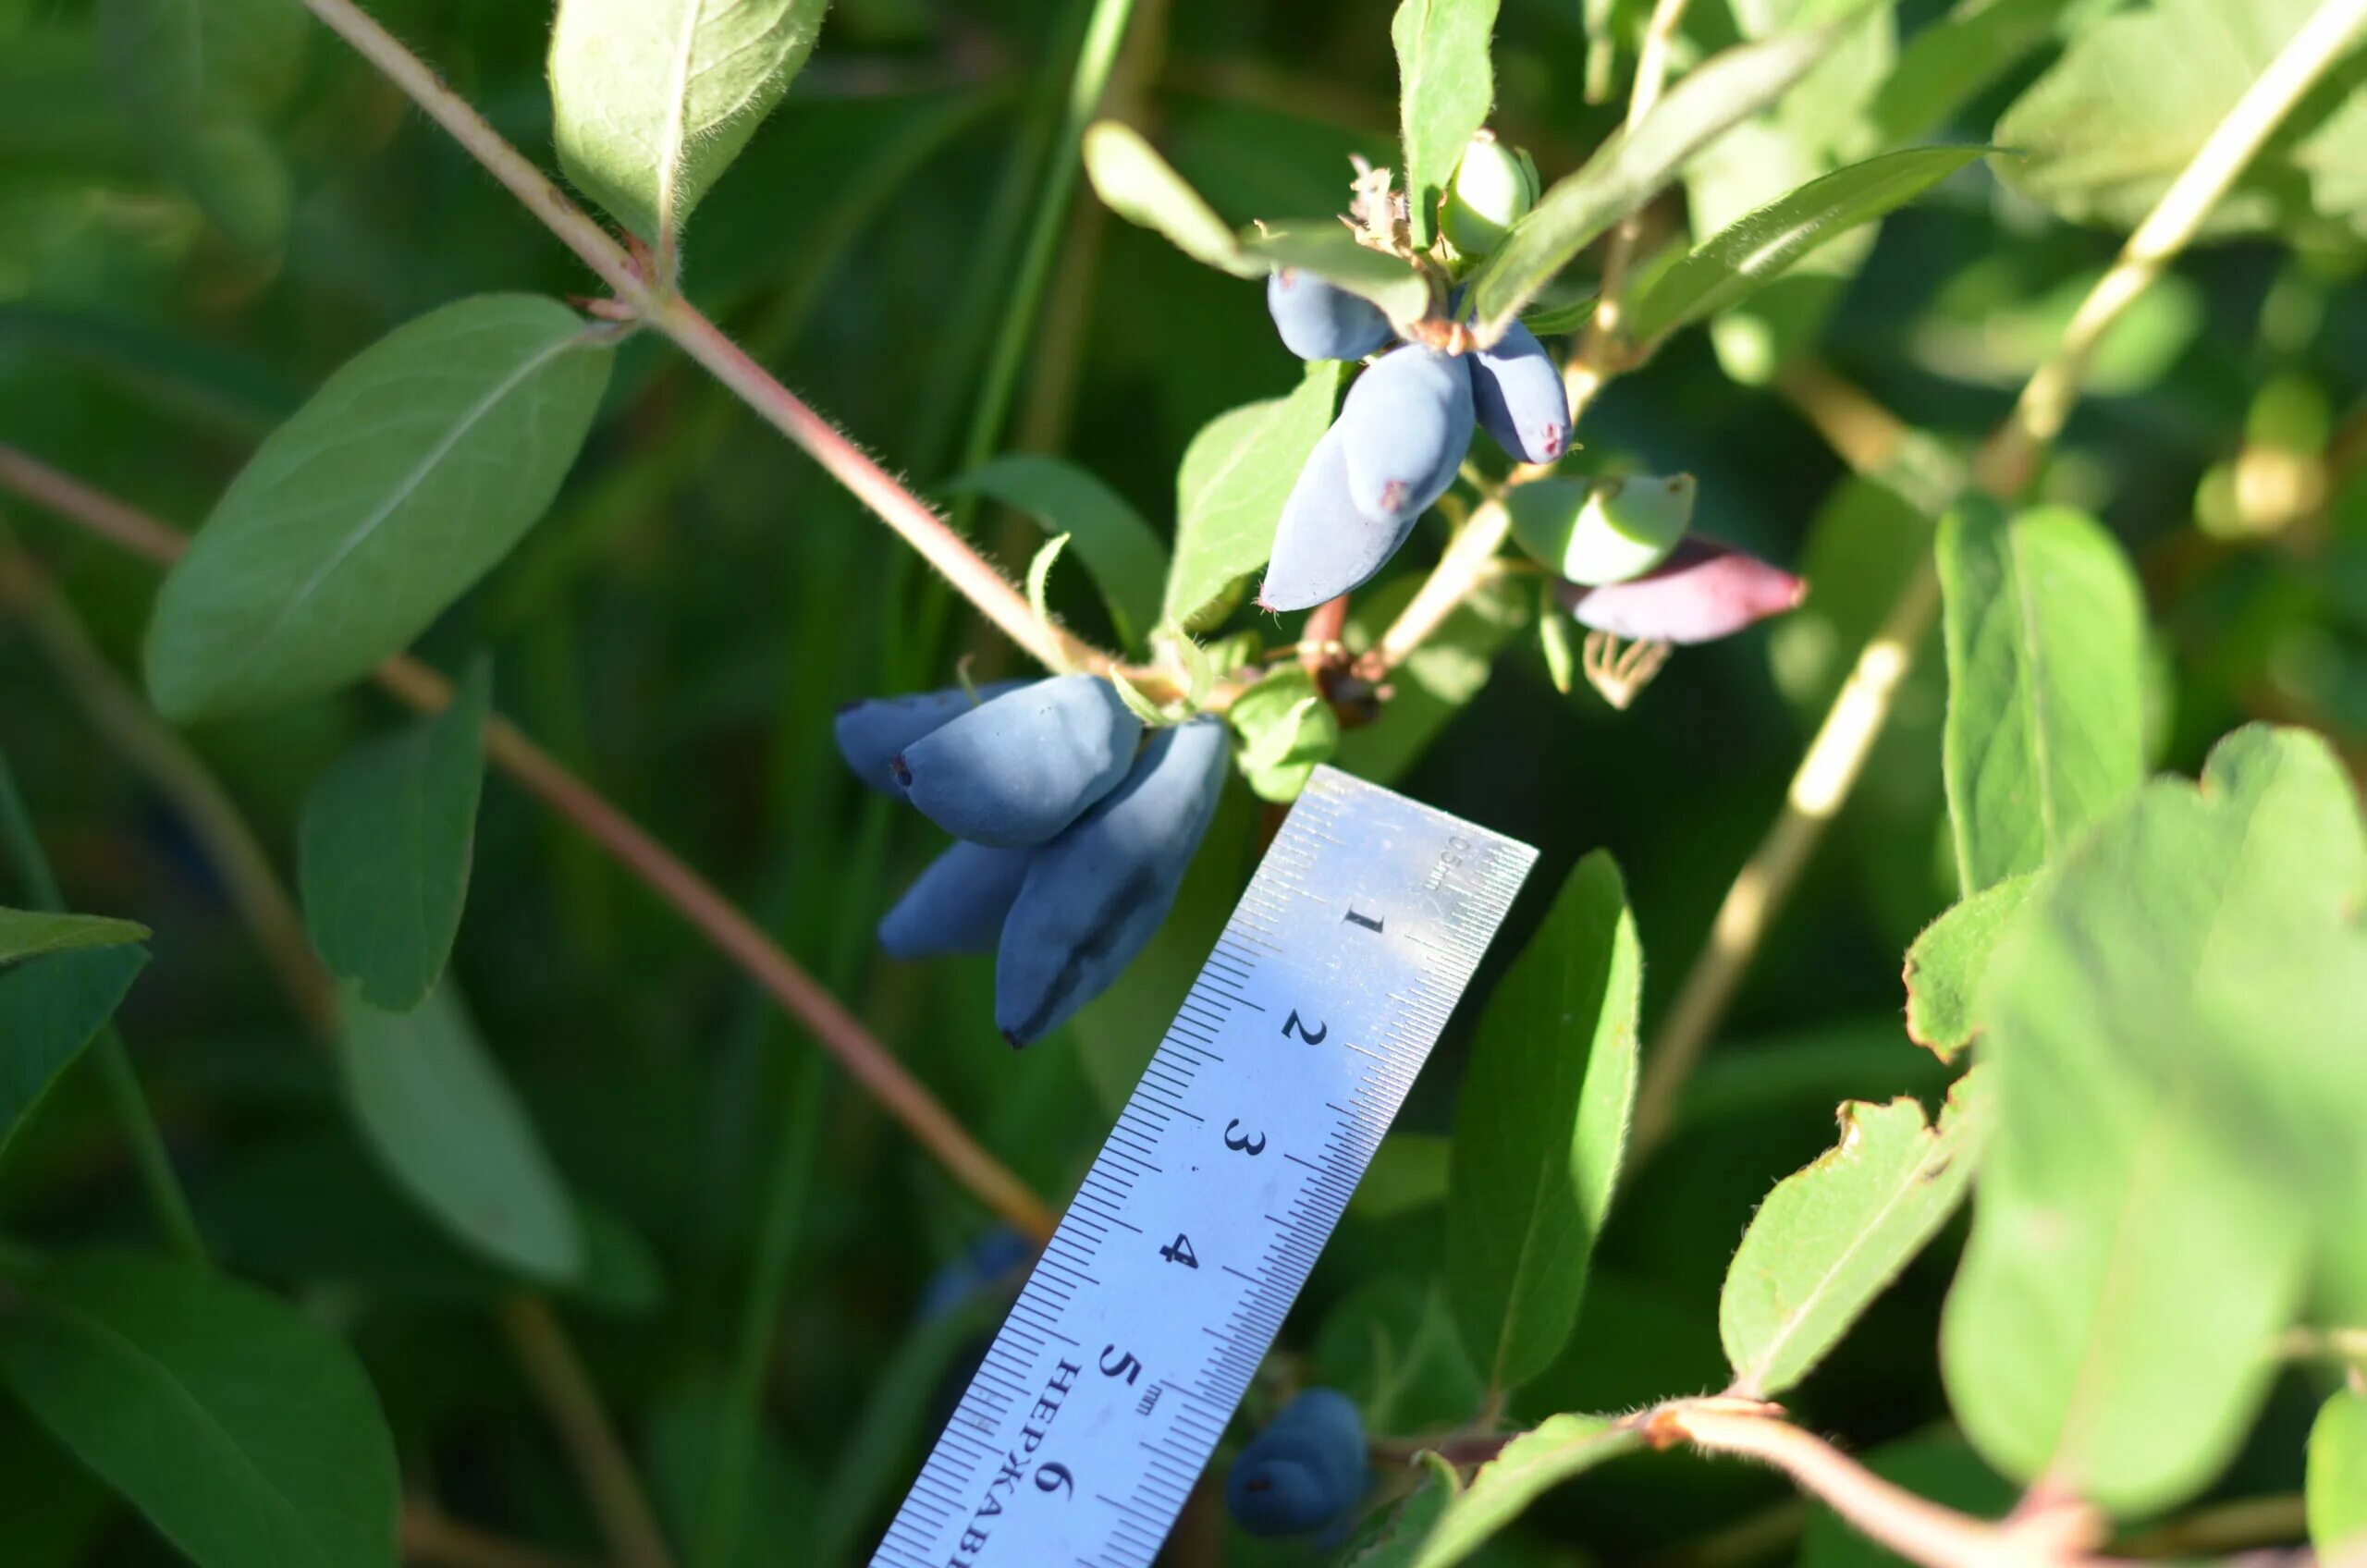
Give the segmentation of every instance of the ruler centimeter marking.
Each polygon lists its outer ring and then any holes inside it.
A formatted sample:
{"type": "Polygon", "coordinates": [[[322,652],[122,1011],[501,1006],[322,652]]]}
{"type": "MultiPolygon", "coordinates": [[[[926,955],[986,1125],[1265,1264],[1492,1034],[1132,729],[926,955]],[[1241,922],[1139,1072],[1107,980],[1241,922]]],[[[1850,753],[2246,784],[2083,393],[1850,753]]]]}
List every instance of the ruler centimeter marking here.
{"type": "Polygon", "coordinates": [[[1318,767],[1277,836],[872,1560],[874,1568],[1148,1568],[1536,857],[1534,849],[1327,767],[1318,767]]]}

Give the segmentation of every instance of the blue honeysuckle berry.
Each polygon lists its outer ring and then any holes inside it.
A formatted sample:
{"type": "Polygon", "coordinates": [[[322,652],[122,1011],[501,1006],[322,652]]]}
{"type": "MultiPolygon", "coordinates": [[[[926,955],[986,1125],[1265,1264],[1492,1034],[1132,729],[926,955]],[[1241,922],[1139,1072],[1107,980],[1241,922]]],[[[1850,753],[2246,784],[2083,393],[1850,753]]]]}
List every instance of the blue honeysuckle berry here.
{"type": "Polygon", "coordinates": [[[1375,521],[1357,510],[1348,486],[1344,434],[1336,423],[1320,440],[1297,478],[1286,500],[1257,598],[1258,606],[1272,613],[1308,608],[1361,585],[1380,570],[1409,535],[1417,519],[1375,521]]]}
{"type": "Polygon", "coordinates": [[[1368,1483],[1361,1415],[1354,1403],[1337,1390],[1313,1389],[1302,1393],[1242,1449],[1226,1476],[1225,1494],[1229,1512],[1244,1531],[1261,1537],[1303,1535],[1322,1530],[1348,1513],[1363,1497],[1368,1483]]]}
{"type": "Polygon", "coordinates": [[[1032,851],[1025,848],[1000,848],[957,841],[935,859],[881,920],[877,933],[883,949],[895,959],[909,960],[949,954],[987,952],[994,949],[1004,919],[1024,876],[1032,851]]]}
{"type": "Polygon", "coordinates": [[[1557,461],[1567,450],[1572,420],[1566,389],[1559,368],[1531,330],[1515,321],[1495,345],[1476,350],[1468,356],[1477,421],[1509,456],[1521,462],[1542,465],[1557,461]]]}
{"type": "Polygon", "coordinates": [[[856,778],[875,790],[892,795],[901,793],[890,772],[891,760],[902,750],[954,718],[996,697],[1029,683],[1016,679],[980,688],[975,698],[960,687],[852,703],[840,709],[834,723],[834,736],[843,759],[856,778]]]}
{"type": "Polygon", "coordinates": [[[1410,523],[1441,496],[1452,484],[1468,450],[1476,418],[1468,359],[1410,344],[1382,356],[1352,386],[1339,415],[1350,494],[1359,512],[1374,523],[1410,523]]]}
{"type": "Polygon", "coordinates": [[[1269,314],[1285,347],[1303,361],[1358,360],[1378,350],[1392,340],[1394,333],[1385,314],[1369,301],[1301,270],[1282,268],[1269,275],[1267,299],[1269,314]]]}
{"type": "Polygon", "coordinates": [[[916,1310],[923,1321],[937,1319],[983,1293],[1017,1283],[1020,1271],[1033,1256],[1036,1249],[1028,1240],[1008,1225],[995,1225],[978,1235],[962,1253],[941,1265],[926,1283],[916,1310]]]}
{"type": "Polygon", "coordinates": [[[1106,680],[1093,675],[1071,675],[1030,683],[962,714],[902,749],[890,762],[890,772],[913,805],[958,838],[996,848],[1040,844],[1053,838],[1120,782],[1134,761],[1143,724],[1106,680]]]}

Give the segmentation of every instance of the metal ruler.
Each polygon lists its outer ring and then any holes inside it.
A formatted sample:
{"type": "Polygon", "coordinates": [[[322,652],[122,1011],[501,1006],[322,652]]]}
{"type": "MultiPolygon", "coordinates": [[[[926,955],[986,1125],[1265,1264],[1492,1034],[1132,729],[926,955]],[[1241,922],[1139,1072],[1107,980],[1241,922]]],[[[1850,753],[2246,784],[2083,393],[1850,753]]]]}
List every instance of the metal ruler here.
{"type": "Polygon", "coordinates": [[[1324,766],[1294,805],[872,1561],[876,1568],[1142,1568],[1153,1560],[1537,855],[1533,849],[1324,766]]]}

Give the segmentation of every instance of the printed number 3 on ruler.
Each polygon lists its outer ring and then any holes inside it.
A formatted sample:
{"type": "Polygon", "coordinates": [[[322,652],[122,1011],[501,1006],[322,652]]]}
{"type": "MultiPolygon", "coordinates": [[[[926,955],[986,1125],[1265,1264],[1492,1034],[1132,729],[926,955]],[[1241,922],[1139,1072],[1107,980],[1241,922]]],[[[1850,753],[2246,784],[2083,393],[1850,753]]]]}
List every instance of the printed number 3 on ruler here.
{"type": "Polygon", "coordinates": [[[1280,832],[873,1559],[874,1568],[1139,1568],[1151,1562],[1535,859],[1533,849],[1328,768],[1318,768],[1280,832]]]}

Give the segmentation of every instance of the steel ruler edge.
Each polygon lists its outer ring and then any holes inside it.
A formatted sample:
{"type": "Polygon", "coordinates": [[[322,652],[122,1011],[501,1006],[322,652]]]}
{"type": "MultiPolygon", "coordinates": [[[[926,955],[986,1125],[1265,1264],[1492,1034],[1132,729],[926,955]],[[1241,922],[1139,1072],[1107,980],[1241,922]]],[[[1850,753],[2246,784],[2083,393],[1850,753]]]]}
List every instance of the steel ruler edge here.
{"type": "Polygon", "coordinates": [[[1318,767],[1282,826],[873,1558],[873,1568],[1145,1568],[1152,1562],[1536,858],[1534,849],[1328,767],[1318,767]]]}

